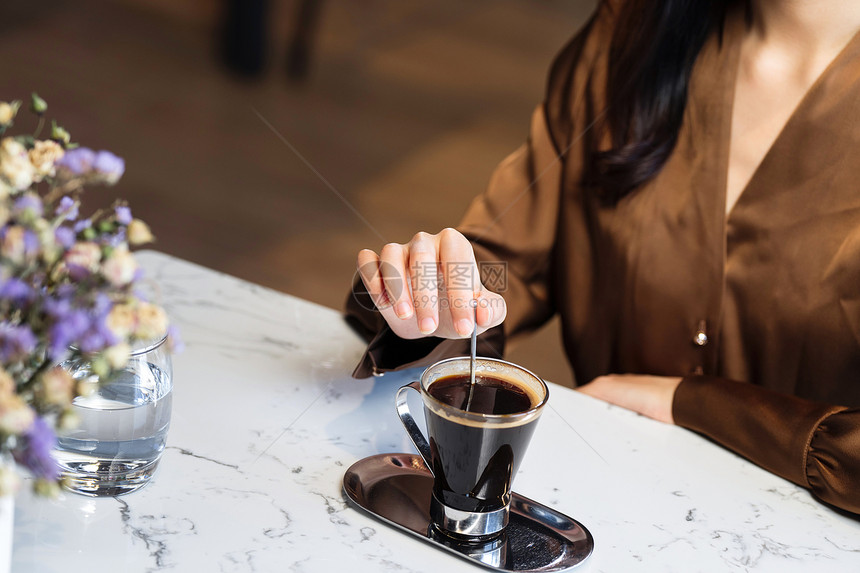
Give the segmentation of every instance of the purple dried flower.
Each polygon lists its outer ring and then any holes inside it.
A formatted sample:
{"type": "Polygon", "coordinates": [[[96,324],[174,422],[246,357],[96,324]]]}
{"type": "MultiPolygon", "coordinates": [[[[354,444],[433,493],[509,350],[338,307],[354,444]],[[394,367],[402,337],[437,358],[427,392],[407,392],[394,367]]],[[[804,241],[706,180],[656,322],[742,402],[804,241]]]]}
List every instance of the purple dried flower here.
{"type": "Polygon", "coordinates": [[[82,147],[67,151],[64,155],[57,163],[57,166],[70,172],[75,175],[84,175],[90,171],[96,158],[96,154],[92,149],[82,147]]]}
{"type": "Polygon", "coordinates": [[[94,330],[88,330],[78,341],[77,347],[83,352],[88,354],[100,351],[109,346],[108,342],[101,332],[94,330]]]}
{"type": "Polygon", "coordinates": [[[70,345],[76,338],[73,332],[65,322],[60,322],[53,325],[49,330],[50,342],[48,353],[52,359],[61,359],[68,350],[70,345]]]}
{"type": "Polygon", "coordinates": [[[44,305],[45,311],[51,322],[49,330],[49,352],[52,358],[61,358],[71,345],[86,353],[96,352],[120,342],[107,325],[107,317],[113,304],[106,293],[97,293],[91,302],[84,303],[87,308],[81,308],[82,301],[77,301],[71,297],[63,299],[55,298],[47,300],[44,305]]]}
{"type": "Polygon", "coordinates": [[[72,309],[62,320],[64,325],[68,328],[69,332],[75,333],[73,339],[75,338],[90,328],[92,322],[89,313],[82,309],[72,309]]]}
{"type": "Polygon", "coordinates": [[[106,316],[112,308],[113,304],[110,298],[106,293],[98,292],[95,296],[92,308],[95,315],[102,316],[106,316]]]}
{"type": "Polygon", "coordinates": [[[55,319],[49,330],[49,338],[50,342],[49,353],[52,358],[60,358],[87,330],[91,328],[92,320],[90,316],[86,311],[79,309],[73,309],[69,301],[63,301],[53,307],[48,313],[55,319]]]}
{"type": "Polygon", "coordinates": [[[125,227],[119,228],[115,234],[108,235],[106,239],[106,243],[110,246],[115,248],[121,245],[127,241],[127,235],[125,227]]]}
{"type": "Polygon", "coordinates": [[[55,297],[46,298],[42,304],[47,315],[55,320],[64,318],[72,311],[71,302],[69,299],[72,293],[65,292],[61,293],[59,287],[55,297]]]}
{"type": "Polygon", "coordinates": [[[85,229],[91,228],[92,223],[90,219],[84,219],[79,221],[75,224],[73,228],[75,233],[79,233],[85,229]]]}
{"type": "Polygon", "coordinates": [[[21,280],[16,278],[10,278],[0,284],[0,299],[5,299],[10,301],[14,304],[23,305],[32,301],[34,297],[34,293],[32,289],[28,284],[21,280]]]}
{"type": "Polygon", "coordinates": [[[73,297],[76,293],[76,286],[71,284],[65,283],[67,284],[61,284],[56,287],[55,292],[57,298],[63,298],[67,299],[73,297]]]}
{"type": "Polygon", "coordinates": [[[106,315],[100,318],[95,324],[96,332],[103,342],[103,348],[107,348],[116,344],[120,341],[107,324],[106,315]]]}
{"type": "Polygon", "coordinates": [[[168,328],[167,332],[169,349],[173,353],[180,353],[184,350],[185,346],[184,342],[180,336],[178,328],[174,325],[171,324],[168,328]]]}
{"type": "Polygon", "coordinates": [[[93,169],[103,176],[106,181],[110,184],[116,183],[124,173],[125,167],[125,163],[123,159],[108,151],[99,151],[96,155],[92,165],[93,169]]]}
{"type": "Polygon", "coordinates": [[[70,227],[62,226],[56,229],[54,234],[56,242],[66,249],[70,248],[75,242],[76,234],[70,227]]]}
{"type": "Polygon", "coordinates": [[[132,216],[130,208],[126,206],[117,206],[115,210],[116,217],[118,222],[124,225],[130,224],[132,220],[132,216]]]}
{"type": "Polygon", "coordinates": [[[35,232],[28,229],[24,233],[23,238],[25,255],[29,257],[35,256],[39,251],[41,246],[38,237],[35,232]]]}
{"type": "Polygon", "coordinates": [[[25,193],[16,200],[13,206],[13,214],[20,219],[41,217],[43,213],[43,207],[41,199],[37,195],[30,193],[25,193]]]}
{"type": "Polygon", "coordinates": [[[79,347],[82,351],[87,353],[100,351],[106,348],[117,344],[119,340],[107,325],[107,318],[113,305],[109,297],[103,293],[98,293],[95,298],[93,305],[89,313],[91,320],[90,325],[86,333],[81,337],[79,347]]]}
{"type": "Polygon", "coordinates": [[[123,174],[125,169],[125,163],[123,159],[108,151],[100,151],[96,152],[88,148],[82,147],[68,151],[57,163],[60,169],[77,176],[96,176],[91,179],[111,184],[116,183],[123,174]]]}
{"type": "Polygon", "coordinates": [[[72,263],[67,263],[66,272],[67,270],[68,275],[73,281],[80,282],[84,281],[90,277],[91,273],[90,269],[80,265],[72,263]]]}
{"type": "Polygon", "coordinates": [[[37,344],[37,340],[31,329],[26,325],[19,325],[17,326],[4,322],[0,324],[0,362],[7,363],[23,359],[35,350],[37,344]]]}
{"type": "Polygon", "coordinates": [[[59,202],[56,211],[56,215],[63,218],[65,220],[73,220],[77,218],[79,213],[78,203],[70,197],[64,196],[59,202]]]}
{"type": "Polygon", "coordinates": [[[48,424],[40,417],[36,417],[28,430],[24,434],[23,447],[16,448],[12,455],[18,463],[28,468],[34,477],[55,481],[58,476],[58,468],[56,462],[51,454],[57,442],[56,435],[48,424]]]}

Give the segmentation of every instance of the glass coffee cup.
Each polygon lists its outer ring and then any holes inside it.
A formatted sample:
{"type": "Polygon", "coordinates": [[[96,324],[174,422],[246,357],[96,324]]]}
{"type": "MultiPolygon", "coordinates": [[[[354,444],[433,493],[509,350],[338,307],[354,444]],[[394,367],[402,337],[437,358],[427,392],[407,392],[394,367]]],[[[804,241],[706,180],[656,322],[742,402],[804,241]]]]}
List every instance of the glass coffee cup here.
{"type": "Polygon", "coordinates": [[[547,386],[539,377],[522,367],[502,360],[478,358],[476,362],[476,384],[470,385],[470,358],[452,358],[435,363],[426,369],[420,380],[400,388],[397,395],[397,409],[406,430],[434,477],[431,504],[431,522],[439,531],[456,539],[485,539],[501,533],[507,524],[511,495],[511,486],[548,396],[547,386]],[[409,411],[406,399],[407,389],[417,390],[422,397],[429,441],[421,432],[409,411]]]}

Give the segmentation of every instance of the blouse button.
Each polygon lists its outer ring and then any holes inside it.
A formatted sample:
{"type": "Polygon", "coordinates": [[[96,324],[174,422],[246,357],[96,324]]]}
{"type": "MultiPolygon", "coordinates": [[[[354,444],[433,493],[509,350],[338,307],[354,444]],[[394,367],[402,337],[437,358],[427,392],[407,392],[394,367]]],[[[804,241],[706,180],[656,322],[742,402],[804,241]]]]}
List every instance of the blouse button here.
{"type": "Polygon", "coordinates": [[[702,320],[699,323],[697,331],[694,335],[693,340],[694,344],[701,347],[706,345],[709,341],[706,331],[706,321],[702,320]]]}

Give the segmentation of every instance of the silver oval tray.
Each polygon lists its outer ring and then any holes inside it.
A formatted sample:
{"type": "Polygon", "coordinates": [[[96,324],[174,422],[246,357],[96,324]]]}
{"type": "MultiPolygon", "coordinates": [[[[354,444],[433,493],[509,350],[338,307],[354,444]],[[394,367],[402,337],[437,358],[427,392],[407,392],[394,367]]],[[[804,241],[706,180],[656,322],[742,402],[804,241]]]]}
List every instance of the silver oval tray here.
{"type": "Polygon", "coordinates": [[[358,461],[347,470],[343,479],[343,488],[348,501],[386,523],[416,536],[440,548],[473,562],[498,571],[525,572],[551,572],[569,569],[583,562],[593,551],[593,538],[589,531],[574,519],[514,492],[508,526],[500,536],[488,542],[474,543],[459,543],[437,533],[430,523],[430,501],[433,477],[419,456],[405,453],[375,455],[358,461]]]}

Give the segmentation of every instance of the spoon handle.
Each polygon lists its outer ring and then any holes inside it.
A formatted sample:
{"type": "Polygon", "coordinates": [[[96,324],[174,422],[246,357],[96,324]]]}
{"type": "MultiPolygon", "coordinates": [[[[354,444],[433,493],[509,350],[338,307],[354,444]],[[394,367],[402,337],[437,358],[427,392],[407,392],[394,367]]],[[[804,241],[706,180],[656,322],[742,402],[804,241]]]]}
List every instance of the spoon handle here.
{"type": "Polygon", "coordinates": [[[469,411],[471,406],[475,382],[476,357],[477,335],[477,300],[474,299],[470,301],[470,305],[474,310],[474,317],[473,328],[471,336],[470,363],[470,386],[468,399],[466,407],[466,411],[469,411]]]}

